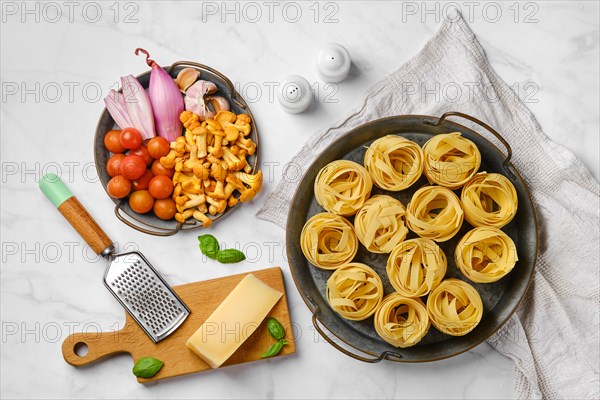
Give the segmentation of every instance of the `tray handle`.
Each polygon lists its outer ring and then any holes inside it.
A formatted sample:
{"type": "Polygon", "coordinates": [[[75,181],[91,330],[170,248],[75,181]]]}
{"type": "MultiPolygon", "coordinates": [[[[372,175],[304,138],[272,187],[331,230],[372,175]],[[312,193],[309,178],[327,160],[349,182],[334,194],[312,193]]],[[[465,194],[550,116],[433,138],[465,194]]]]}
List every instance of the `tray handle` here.
{"type": "Polygon", "coordinates": [[[456,116],[464,118],[473,122],[484,128],[496,137],[504,146],[506,150],[506,155],[505,159],[503,163],[503,167],[506,173],[514,180],[518,179],[517,178],[513,171],[510,168],[511,165],[512,151],[511,147],[507,141],[495,130],[487,124],[480,120],[470,115],[459,112],[446,112],[434,123],[430,121],[424,121],[425,124],[436,126],[441,124],[445,119],[452,116],[456,116]]]}
{"type": "Polygon", "coordinates": [[[119,220],[135,230],[148,234],[156,236],[171,236],[175,234],[181,230],[182,224],[178,223],[176,227],[172,229],[167,229],[154,226],[146,223],[140,220],[130,216],[132,218],[139,223],[139,225],[133,222],[128,218],[123,215],[122,206],[124,202],[120,201],[115,207],[114,212],[116,216],[119,220]],[[148,226],[155,229],[148,229],[143,226],[148,226]]]}
{"type": "Polygon", "coordinates": [[[341,346],[334,341],[320,326],[320,322],[318,319],[318,315],[320,312],[319,306],[316,306],[313,313],[312,317],[312,321],[313,325],[319,334],[331,345],[339,351],[357,360],[369,363],[377,363],[385,359],[389,360],[394,359],[398,360],[404,358],[400,354],[393,352],[389,351],[385,351],[381,353],[378,357],[367,357],[359,355],[341,346]]]}
{"type": "Polygon", "coordinates": [[[206,70],[216,75],[225,82],[229,89],[232,97],[235,103],[242,109],[246,110],[247,106],[239,99],[238,94],[232,82],[224,75],[220,72],[208,66],[199,63],[188,61],[179,61],[172,64],[169,68],[169,73],[177,67],[193,67],[202,70],[206,70]]]}

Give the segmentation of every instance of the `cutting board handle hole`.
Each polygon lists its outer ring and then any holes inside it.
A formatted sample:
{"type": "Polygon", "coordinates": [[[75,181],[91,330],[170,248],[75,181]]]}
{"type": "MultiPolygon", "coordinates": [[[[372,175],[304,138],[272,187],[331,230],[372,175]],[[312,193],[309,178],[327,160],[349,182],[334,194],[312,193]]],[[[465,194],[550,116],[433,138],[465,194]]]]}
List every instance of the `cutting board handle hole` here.
{"type": "Polygon", "coordinates": [[[88,345],[83,342],[79,342],[74,345],[74,346],[73,350],[76,355],[80,357],[84,357],[88,354],[89,350],[88,345]]]}

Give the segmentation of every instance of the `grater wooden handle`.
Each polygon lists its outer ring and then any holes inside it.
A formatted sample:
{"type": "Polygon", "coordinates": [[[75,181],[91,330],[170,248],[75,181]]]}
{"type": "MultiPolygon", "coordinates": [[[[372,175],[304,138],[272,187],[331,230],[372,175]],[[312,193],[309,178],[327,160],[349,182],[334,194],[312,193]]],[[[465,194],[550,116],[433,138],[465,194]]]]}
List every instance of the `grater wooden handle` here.
{"type": "Polygon", "coordinates": [[[62,181],[56,174],[47,174],[40,179],[39,186],[42,191],[48,198],[58,209],[65,218],[94,251],[97,254],[104,256],[108,255],[114,248],[112,241],[62,181]]]}
{"type": "Polygon", "coordinates": [[[131,344],[120,336],[127,335],[126,329],[110,332],[99,332],[95,331],[74,333],[65,339],[62,345],[62,351],[65,361],[71,365],[76,366],[83,366],[97,361],[114,354],[131,352],[126,348],[131,344]],[[83,348],[87,347],[87,352],[83,348]]]}
{"type": "Polygon", "coordinates": [[[78,200],[74,195],[61,204],[58,209],[65,218],[93,250],[97,254],[105,255],[113,249],[113,242],[92,217],[78,200]]]}

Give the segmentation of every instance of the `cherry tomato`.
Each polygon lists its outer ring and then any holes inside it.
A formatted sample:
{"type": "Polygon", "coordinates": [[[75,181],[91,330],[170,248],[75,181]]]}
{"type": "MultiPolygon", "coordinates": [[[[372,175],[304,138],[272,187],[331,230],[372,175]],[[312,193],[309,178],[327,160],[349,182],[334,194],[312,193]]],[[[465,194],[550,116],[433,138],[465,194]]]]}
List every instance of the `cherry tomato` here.
{"type": "Polygon", "coordinates": [[[139,214],[143,214],[148,212],[153,209],[154,203],[154,199],[148,190],[139,190],[132,193],[129,198],[129,204],[132,210],[139,214]]]}
{"type": "Polygon", "coordinates": [[[125,157],[125,155],[121,154],[116,154],[112,156],[111,156],[108,161],[106,165],[106,170],[109,176],[114,177],[120,174],[120,167],[122,162],[125,157]]]}
{"type": "Polygon", "coordinates": [[[138,190],[143,190],[148,188],[148,185],[153,176],[152,172],[150,170],[146,169],[144,173],[141,177],[136,180],[132,181],[133,190],[137,191],[138,190]]]}
{"type": "Polygon", "coordinates": [[[175,215],[177,211],[176,204],[174,200],[170,198],[163,199],[159,199],[155,201],[153,209],[156,216],[163,220],[171,220],[175,215]]]}
{"type": "Polygon", "coordinates": [[[165,156],[169,153],[170,149],[169,142],[165,138],[161,137],[156,137],[151,139],[148,143],[148,149],[149,153],[153,158],[158,159],[161,157],[165,156]]]}
{"type": "Polygon", "coordinates": [[[122,146],[126,149],[136,149],[141,145],[143,140],[142,136],[139,131],[134,128],[126,128],[121,131],[120,136],[120,142],[122,146]]]}
{"type": "Polygon", "coordinates": [[[153,197],[157,199],[164,199],[169,197],[173,191],[173,184],[171,180],[168,176],[162,175],[157,175],[152,178],[148,186],[148,189],[153,197]]]}
{"type": "Polygon", "coordinates": [[[104,140],[104,144],[107,149],[111,152],[116,154],[125,152],[125,148],[121,145],[120,138],[121,131],[117,130],[111,130],[105,135],[104,140]]]}
{"type": "Polygon", "coordinates": [[[160,164],[159,160],[155,160],[152,165],[151,169],[154,176],[163,175],[167,176],[168,177],[173,177],[174,173],[174,169],[166,168],[160,164]]]}
{"type": "Polygon", "coordinates": [[[117,198],[123,198],[127,196],[130,192],[132,187],[131,182],[122,176],[119,175],[114,177],[108,182],[107,189],[110,196],[117,198]]]}
{"type": "Polygon", "coordinates": [[[141,157],[144,161],[146,165],[150,165],[154,160],[150,154],[149,155],[148,148],[144,145],[142,145],[129,153],[132,155],[136,155],[141,157]]]}
{"type": "Polygon", "coordinates": [[[144,161],[140,156],[134,155],[127,155],[122,159],[120,167],[120,174],[124,176],[127,180],[135,180],[141,177],[145,173],[146,169],[146,165],[144,161]]]}

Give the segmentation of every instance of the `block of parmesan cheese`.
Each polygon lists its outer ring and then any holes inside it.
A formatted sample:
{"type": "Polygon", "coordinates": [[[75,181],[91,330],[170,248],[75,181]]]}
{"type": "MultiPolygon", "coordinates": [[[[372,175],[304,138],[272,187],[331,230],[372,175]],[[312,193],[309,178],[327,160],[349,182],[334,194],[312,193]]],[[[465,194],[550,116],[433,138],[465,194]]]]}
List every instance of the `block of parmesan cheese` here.
{"type": "Polygon", "coordinates": [[[248,273],[217,308],[188,340],[185,345],[213,368],[218,368],[231,356],[258,327],[283,294],[267,285],[253,275],[248,273]]]}

